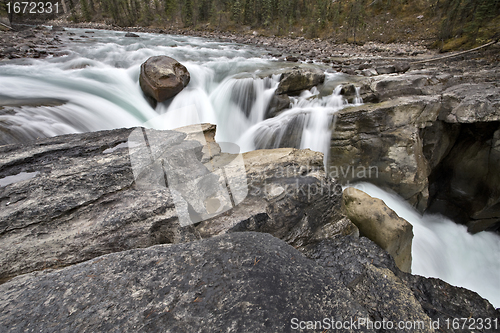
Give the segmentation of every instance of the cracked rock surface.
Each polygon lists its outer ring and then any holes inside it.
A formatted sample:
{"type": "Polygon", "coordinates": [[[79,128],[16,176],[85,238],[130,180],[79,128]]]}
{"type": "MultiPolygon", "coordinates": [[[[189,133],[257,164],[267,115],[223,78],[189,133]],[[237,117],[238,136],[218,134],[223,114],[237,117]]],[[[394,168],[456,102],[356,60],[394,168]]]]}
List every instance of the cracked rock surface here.
{"type": "MultiPolygon", "coordinates": [[[[133,131],[142,129],[127,129],[61,136],[19,145],[0,146],[0,215],[1,235],[0,332],[69,332],[82,331],[105,332],[143,331],[152,332],[293,332],[293,321],[356,321],[360,318],[373,321],[420,321],[426,325],[408,332],[435,332],[428,324],[430,320],[467,317],[500,318],[499,312],[474,292],[455,287],[436,279],[428,279],[401,272],[390,255],[367,238],[359,237],[358,229],[341,211],[342,190],[336,180],[327,177],[322,167],[323,159],[320,153],[289,148],[253,151],[242,155],[249,189],[247,197],[236,207],[202,222],[182,227],[171,194],[157,167],[164,153],[177,146],[188,145],[197,158],[201,163],[191,163],[195,175],[225,167],[225,177],[234,177],[238,171],[229,163],[236,157],[214,148],[214,126],[202,125],[207,147],[200,146],[203,139],[190,128],[174,131],[144,130],[151,142],[161,143],[151,147],[156,159],[141,165],[141,173],[134,175],[129,154],[137,146],[127,141],[133,131]]],[[[342,331],[368,331],[358,324],[342,331]]]]}

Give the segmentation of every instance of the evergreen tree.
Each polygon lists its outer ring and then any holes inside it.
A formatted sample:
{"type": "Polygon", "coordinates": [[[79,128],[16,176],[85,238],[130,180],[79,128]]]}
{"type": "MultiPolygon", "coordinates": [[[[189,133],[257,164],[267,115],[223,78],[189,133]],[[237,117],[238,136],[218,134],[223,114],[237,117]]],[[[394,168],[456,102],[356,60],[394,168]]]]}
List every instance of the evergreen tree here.
{"type": "Polygon", "coordinates": [[[173,19],[177,6],[177,1],[175,0],[164,0],[164,9],[167,19],[173,19]]]}
{"type": "Polygon", "coordinates": [[[90,10],[89,5],[87,2],[87,0],[82,0],[80,1],[82,13],[83,18],[86,22],[90,22],[92,20],[92,16],[90,10]]]}
{"type": "Polygon", "coordinates": [[[193,7],[192,0],[185,0],[184,7],[184,25],[187,26],[192,26],[193,24],[193,7]]]}
{"type": "Polygon", "coordinates": [[[233,21],[238,24],[240,23],[242,15],[242,8],[241,4],[239,0],[236,0],[233,5],[232,12],[233,21]]]}

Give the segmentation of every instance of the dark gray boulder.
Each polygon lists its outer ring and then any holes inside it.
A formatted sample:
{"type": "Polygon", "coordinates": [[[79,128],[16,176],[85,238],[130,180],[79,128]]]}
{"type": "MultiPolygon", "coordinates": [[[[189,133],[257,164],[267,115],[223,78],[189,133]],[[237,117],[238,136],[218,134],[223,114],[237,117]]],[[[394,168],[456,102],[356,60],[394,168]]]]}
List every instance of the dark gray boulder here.
{"type": "Polygon", "coordinates": [[[377,67],[376,70],[379,75],[386,74],[396,73],[396,70],[394,65],[387,65],[389,66],[377,67]]]}
{"type": "Polygon", "coordinates": [[[141,65],[141,71],[139,79],[140,86],[145,95],[153,99],[158,102],[162,102],[176,95],[185,88],[190,81],[190,75],[186,67],[173,58],[166,56],[155,56],[150,58],[141,65]]]}
{"type": "MultiPolygon", "coordinates": [[[[16,278],[0,286],[0,302],[2,329],[11,332],[22,332],[33,329],[39,332],[130,332],[134,331],[153,332],[292,332],[292,319],[296,318],[302,321],[330,319],[348,321],[367,317],[368,313],[357,302],[346,287],[328,271],[287,244],[267,234],[249,232],[225,235],[201,241],[176,245],[164,245],[127,251],[100,257],[90,261],[57,271],[49,270],[16,278]]],[[[345,332],[353,332],[358,330],[349,329],[345,332]]]]}
{"type": "MultiPolygon", "coordinates": [[[[426,332],[469,332],[470,330],[453,329],[451,322],[454,318],[488,318],[500,320],[500,311],[476,293],[466,289],[453,286],[438,279],[424,277],[402,272],[396,266],[392,257],[365,237],[347,236],[338,235],[328,239],[306,247],[302,252],[317,263],[329,270],[334,277],[339,279],[351,292],[356,299],[369,312],[371,320],[391,320],[396,317],[397,322],[424,322],[424,329],[414,331],[426,332]],[[430,331],[430,321],[440,324],[430,331]]],[[[411,329],[403,330],[386,330],[389,331],[411,331],[411,329]]]]}
{"type": "Polygon", "coordinates": [[[296,323],[311,321],[317,332],[332,328],[326,325],[336,321],[348,322],[343,332],[372,331],[360,322],[416,323],[423,326],[408,328],[404,332],[455,332],[446,327],[446,318],[500,318],[500,313],[478,295],[465,289],[451,286],[437,279],[427,279],[400,272],[388,254],[367,239],[340,235],[308,246],[303,250],[306,256],[286,243],[265,233],[244,232],[222,235],[203,240],[173,245],[159,245],[143,249],[136,249],[107,255],[59,270],[47,270],[17,277],[0,286],[0,303],[2,327],[11,332],[34,330],[41,332],[71,332],[75,331],[112,332],[130,331],[165,332],[223,332],[227,331],[248,332],[293,332],[296,323]],[[439,327],[430,328],[430,322],[439,320],[439,327]]]}
{"type": "Polygon", "coordinates": [[[125,34],[125,37],[131,37],[135,38],[140,37],[139,35],[134,33],[128,32],[125,34]]]}

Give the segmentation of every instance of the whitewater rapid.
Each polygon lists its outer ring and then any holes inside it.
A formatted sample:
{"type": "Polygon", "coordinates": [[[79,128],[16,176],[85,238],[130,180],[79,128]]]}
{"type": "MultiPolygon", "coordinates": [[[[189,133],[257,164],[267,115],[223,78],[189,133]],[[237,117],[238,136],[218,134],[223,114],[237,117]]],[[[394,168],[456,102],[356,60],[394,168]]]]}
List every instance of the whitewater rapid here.
{"type": "MultiPolygon", "coordinates": [[[[139,34],[140,38],[126,38],[123,32],[93,30],[94,34],[85,34],[88,38],[69,41],[68,34],[74,34],[74,40],[84,33],[82,29],[68,29],[61,38],[66,48],[64,56],[45,59],[22,59],[0,63],[0,102],[8,107],[8,111],[0,114],[0,143],[13,143],[57,135],[126,127],[143,126],[158,129],[172,129],[198,123],[212,123],[218,126],[216,139],[221,142],[237,143],[243,151],[291,145],[275,139],[283,125],[278,122],[292,122],[301,134],[299,148],[309,148],[327,153],[333,114],[348,103],[335,91],[320,92],[314,89],[291,99],[292,109],[282,113],[280,118],[266,120],[266,112],[279,82],[280,72],[297,65],[278,61],[269,56],[262,50],[236,44],[216,42],[202,38],[156,34],[139,34]],[[166,55],[174,58],[186,66],[191,75],[191,81],[185,89],[171,100],[160,104],[154,109],[145,100],[138,81],[141,65],[149,56],[166,55]],[[263,131],[268,136],[263,139],[263,131]]],[[[327,73],[327,82],[335,79],[339,74],[327,73]]]]}
{"type": "Polygon", "coordinates": [[[496,234],[489,232],[481,232],[473,235],[467,232],[467,228],[452,221],[442,215],[424,214],[423,216],[400,197],[385,191],[370,183],[357,183],[354,187],[384,201],[387,206],[396,212],[399,216],[412,224],[414,236],[412,246],[412,274],[439,278],[453,285],[466,288],[475,291],[484,298],[489,300],[496,308],[500,307],[500,246],[500,237],[496,234]]]}

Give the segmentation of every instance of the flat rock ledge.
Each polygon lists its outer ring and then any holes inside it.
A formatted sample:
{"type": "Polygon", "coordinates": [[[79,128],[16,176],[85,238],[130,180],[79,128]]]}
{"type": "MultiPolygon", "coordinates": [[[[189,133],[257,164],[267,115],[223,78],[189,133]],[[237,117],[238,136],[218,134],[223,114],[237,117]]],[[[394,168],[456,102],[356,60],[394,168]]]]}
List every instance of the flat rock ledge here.
{"type": "MultiPolygon", "coordinates": [[[[367,238],[359,236],[358,228],[341,212],[342,192],[338,182],[327,177],[322,167],[322,155],[308,150],[291,149],[259,150],[242,155],[249,189],[247,197],[234,208],[204,221],[181,227],[170,188],[154,173],[157,163],[145,164],[140,175],[135,175],[131,165],[129,137],[136,129],[114,130],[57,137],[35,141],[28,144],[0,146],[0,241],[1,247],[0,332],[69,332],[82,331],[105,332],[141,331],[150,332],[293,332],[297,326],[317,325],[312,330],[322,332],[338,321],[349,322],[341,331],[373,331],[359,323],[390,321],[395,325],[403,321],[420,322],[422,326],[404,330],[410,332],[455,332],[444,324],[447,318],[500,318],[500,312],[474,292],[439,281],[401,272],[389,254],[367,238]],[[439,330],[429,324],[440,320],[439,330]]],[[[230,166],[236,155],[219,152],[212,140],[214,127],[204,124],[205,136],[193,135],[193,131],[160,131],[137,129],[148,135],[150,142],[169,142],[168,146],[152,147],[157,161],[167,158],[164,154],[179,146],[191,146],[199,161],[192,164],[192,170],[202,173],[226,166],[228,180],[236,174],[230,166]]]]}

